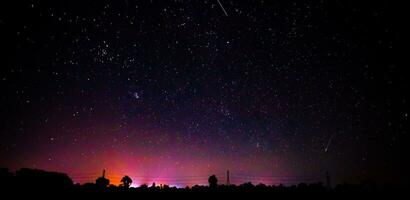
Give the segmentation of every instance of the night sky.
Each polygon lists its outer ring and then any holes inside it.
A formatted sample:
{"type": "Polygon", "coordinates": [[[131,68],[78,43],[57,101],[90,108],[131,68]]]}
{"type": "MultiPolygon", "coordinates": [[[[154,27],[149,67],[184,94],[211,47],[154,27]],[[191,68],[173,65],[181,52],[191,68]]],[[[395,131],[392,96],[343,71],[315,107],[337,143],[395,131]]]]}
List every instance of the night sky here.
{"type": "Polygon", "coordinates": [[[0,99],[0,166],[14,170],[25,167],[65,172],[77,183],[92,182],[106,169],[108,178],[117,185],[122,175],[129,175],[136,185],[154,182],[180,186],[207,183],[208,175],[215,174],[224,184],[226,169],[231,171],[231,183],[239,184],[248,181],[269,184],[325,181],[325,172],[329,171],[333,183],[354,182],[371,179],[380,182],[402,182],[409,169],[404,166],[404,145],[408,133],[408,74],[400,61],[404,21],[400,6],[387,3],[360,3],[353,1],[245,1],[221,0],[193,1],[189,0],[105,1],[52,1],[27,0],[0,3],[1,94],[0,99]]]}

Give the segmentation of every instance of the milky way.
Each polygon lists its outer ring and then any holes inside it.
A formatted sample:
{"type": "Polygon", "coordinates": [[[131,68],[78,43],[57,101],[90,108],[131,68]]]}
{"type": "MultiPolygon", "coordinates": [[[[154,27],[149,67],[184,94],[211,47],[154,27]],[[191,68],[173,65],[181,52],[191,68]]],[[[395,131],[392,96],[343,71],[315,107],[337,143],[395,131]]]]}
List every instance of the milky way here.
{"type": "Polygon", "coordinates": [[[215,174],[224,184],[226,171],[230,169],[232,183],[236,184],[248,181],[270,184],[325,181],[325,171],[329,172],[335,184],[343,181],[354,182],[370,179],[381,181],[401,180],[403,136],[407,134],[408,102],[406,95],[409,85],[403,65],[398,62],[401,19],[401,14],[391,5],[374,3],[370,5],[341,1],[238,1],[228,0],[188,1],[47,1],[32,0],[1,6],[0,15],[2,57],[1,62],[1,89],[0,166],[15,169],[26,167],[65,172],[77,183],[94,181],[105,168],[109,179],[116,185],[126,173],[137,184],[156,182],[182,186],[207,183],[208,175],[215,174]]]}

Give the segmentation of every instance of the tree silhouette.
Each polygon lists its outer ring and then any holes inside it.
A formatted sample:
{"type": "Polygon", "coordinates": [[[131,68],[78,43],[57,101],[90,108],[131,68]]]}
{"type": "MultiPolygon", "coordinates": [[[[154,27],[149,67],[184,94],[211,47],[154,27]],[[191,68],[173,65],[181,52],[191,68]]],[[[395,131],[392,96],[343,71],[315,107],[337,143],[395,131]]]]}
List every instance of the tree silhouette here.
{"type": "Polygon", "coordinates": [[[121,183],[122,181],[122,186],[126,188],[129,188],[132,183],[132,179],[128,176],[127,175],[123,177],[122,176],[121,183]]]}
{"type": "Polygon", "coordinates": [[[217,181],[218,181],[215,175],[211,175],[213,176],[210,176],[208,180],[209,184],[209,187],[212,188],[216,188],[217,186],[217,181]]]}

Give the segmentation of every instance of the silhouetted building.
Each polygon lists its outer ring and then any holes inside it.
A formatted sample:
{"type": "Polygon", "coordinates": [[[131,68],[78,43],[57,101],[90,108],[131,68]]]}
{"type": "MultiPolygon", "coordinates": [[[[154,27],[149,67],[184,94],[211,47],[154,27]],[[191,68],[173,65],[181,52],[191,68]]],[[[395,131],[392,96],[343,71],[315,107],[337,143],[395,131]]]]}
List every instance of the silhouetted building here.
{"type": "Polygon", "coordinates": [[[34,169],[23,168],[17,171],[16,172],[16,178],[15,183],[19,185],[29,185],[31,188],[36,189],[68,189],[72,187],[73,186],[73,182],[67,175],[67,174],[55,172],[47,172],[42,170],[34,169]]]}
{"type": "Polygon", "coordinates": [[[110,183],[109,179],[106,179],[105,176],[105,170],[103,170],[103,172],[102,176],[96,179],[96,183],[97,187],[104,188],[106,188],[109,184],[110,183]]]}

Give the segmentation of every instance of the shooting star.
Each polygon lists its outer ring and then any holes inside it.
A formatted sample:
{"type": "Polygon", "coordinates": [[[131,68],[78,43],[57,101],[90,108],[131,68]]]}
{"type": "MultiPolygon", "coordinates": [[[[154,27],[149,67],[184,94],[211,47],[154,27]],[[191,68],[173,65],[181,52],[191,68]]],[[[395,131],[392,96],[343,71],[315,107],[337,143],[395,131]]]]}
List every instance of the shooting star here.
{"type": "Polygon", "coordinates": [[[223,6],[219,0],[217,0],[218,3],[221,8],[226,16],[228,16],[227,12],[226,11],[223,6]]]}
{"type": "Polygon", "coordinates": [[[332,140],[334,136],[334,134],[332,135],[331,136],[329,139],[325,149],[324,148],[324,152],[327,152],[332,140]]]}

